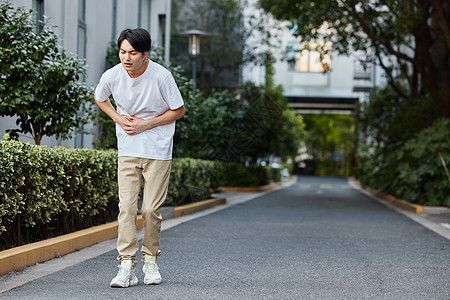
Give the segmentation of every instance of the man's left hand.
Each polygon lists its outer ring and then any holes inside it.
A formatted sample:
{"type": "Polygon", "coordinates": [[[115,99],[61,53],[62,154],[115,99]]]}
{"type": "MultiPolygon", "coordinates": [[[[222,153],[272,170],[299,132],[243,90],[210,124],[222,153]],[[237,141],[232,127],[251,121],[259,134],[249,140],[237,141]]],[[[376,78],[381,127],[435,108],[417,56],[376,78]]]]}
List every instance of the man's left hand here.
{"type": "Polygon", "coordinates": [[[128,118],[130,122],[126,122],[123,127],[124,130],[127,134],[132,136],[140,133],[148,129],[148,120],[146,120],[132,116],[128,118]]]}

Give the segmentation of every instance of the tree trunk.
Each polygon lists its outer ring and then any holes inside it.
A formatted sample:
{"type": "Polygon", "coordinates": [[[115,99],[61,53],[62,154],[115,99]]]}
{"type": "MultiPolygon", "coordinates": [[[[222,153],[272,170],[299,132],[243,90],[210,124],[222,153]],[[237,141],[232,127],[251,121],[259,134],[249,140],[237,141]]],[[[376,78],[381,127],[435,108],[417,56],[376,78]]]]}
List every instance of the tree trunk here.
{"type": "MultiPolygon", "coordinates": [[[[443,80],[446,76],[441,76],[441,80],[439,83],[438,76],[439,68],[433,59],[432,50],[433,45],[437,42],[435,40],[431,35],[431,31],[427,23],[431,16],[427,13],[429,10],[428,4],[424,3],[421,8],[424,13],[424,16],[422,22],[418,24],[416,28],[412,31],[415,38],[416,52],[416,65],[419,72],[424,85],[430,96],[435,103],[439,111],[441,117],[448,118],[449,116],[449,109],[448,100],[440,90],[445,86],[449,84],[443,80]]],[[[444,72],[445,68],[441,65],[441,71],[444,72]]]]}
{"type": "Polygon", "coordinates": [[[33,137],[35,142],[35,145],[40,145],[41,143],[42,135],[39,131],[38,133],[35,133],[33,137]]]}

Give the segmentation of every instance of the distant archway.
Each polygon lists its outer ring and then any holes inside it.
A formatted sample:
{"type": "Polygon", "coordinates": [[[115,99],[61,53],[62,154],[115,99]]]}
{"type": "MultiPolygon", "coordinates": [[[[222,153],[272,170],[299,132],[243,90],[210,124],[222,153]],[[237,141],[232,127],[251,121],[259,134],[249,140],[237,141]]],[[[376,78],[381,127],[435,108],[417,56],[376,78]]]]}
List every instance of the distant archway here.
{"type": "Polygon", "coordinates": [[[352,115],[359,98],[331,97],[293,97],[287,96],[288,102],[289,107],[293,108],[297,114],[333,114],[348,115],[352,115]]]}

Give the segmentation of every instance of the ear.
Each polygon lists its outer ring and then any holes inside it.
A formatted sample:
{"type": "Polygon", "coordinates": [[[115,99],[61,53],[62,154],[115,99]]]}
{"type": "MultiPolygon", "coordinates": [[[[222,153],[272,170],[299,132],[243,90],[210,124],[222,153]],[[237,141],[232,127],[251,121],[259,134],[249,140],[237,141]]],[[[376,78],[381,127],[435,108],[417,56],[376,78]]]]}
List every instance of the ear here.
{"type": "Polygon", "coordinates": [[[144,51],[146,52],[143,52],[144,59],[148,57],[149,53],[149,51],[144,51]]]}

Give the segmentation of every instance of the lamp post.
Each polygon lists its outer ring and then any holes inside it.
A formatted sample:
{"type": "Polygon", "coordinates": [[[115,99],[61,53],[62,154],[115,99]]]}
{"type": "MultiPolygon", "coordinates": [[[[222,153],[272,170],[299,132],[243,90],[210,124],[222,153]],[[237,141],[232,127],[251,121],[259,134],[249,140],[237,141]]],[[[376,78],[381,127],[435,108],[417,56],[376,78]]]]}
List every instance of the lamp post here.
{"type": "Polygon", "coordinates": [[[193,88],[193,92],[195,92],[196,88],[196,60],[200,54],[200,36],[205,36],[209,35],[209,33],[199,30],[194,29],[182,32],[183,35],[188,35],[189,37],[189,55],[191,59],[192,63],[192,68],[193,88]]]}

